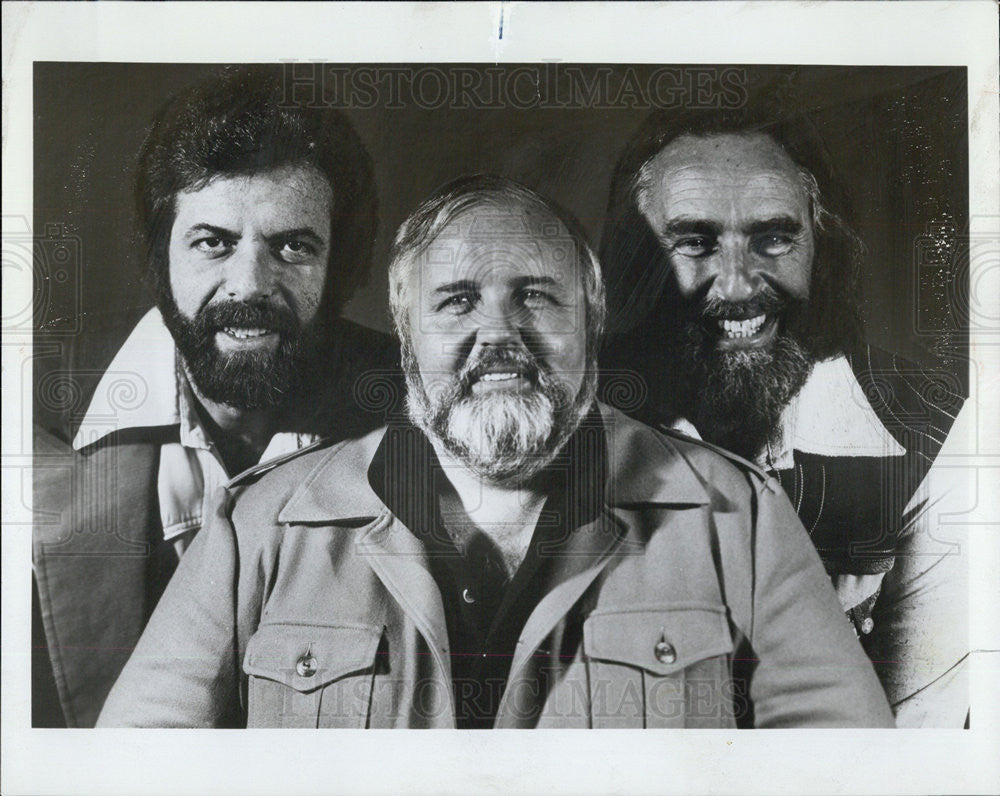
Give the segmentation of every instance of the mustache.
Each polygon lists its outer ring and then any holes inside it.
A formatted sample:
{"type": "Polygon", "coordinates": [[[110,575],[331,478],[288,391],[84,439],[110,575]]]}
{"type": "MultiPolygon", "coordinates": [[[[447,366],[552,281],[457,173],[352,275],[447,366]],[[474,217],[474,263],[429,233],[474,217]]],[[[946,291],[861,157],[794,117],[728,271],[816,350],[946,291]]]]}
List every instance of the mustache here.
{"type": "Polygon", "coordinates": [[[730,301],[714,296],[708,296],[698,302],[693,311],[695,316],[705,321],[742,320],[755,317],[764,314],[778,314],[788,309],[794,303],[771,288],[765,287],[752,297],[744,301],[736,302],[730,301]]]}
{"type": "Polygon", "coordinates": [[[473,383],[478,380],[487,372],[499,367],[503,367],[518,372],[535,384],[538,384],[542,369],[535,357],[525,351],[519,349],[499,348],[487,348],[473,360],[467,361],[458,376],[458,383],[462,395],[470,394],[473,383]]]}
{"type": "Polygon", "coordinates": [[[297,331],[300,326],[294,314],[288,309],[265,302],[252,303],[237,301],[228,301],[209,305],[201,309],[194,318],[195,323],[203,329],[215,331],[229,327],[242,328],[258,328],[287,333],[297,331]]]}

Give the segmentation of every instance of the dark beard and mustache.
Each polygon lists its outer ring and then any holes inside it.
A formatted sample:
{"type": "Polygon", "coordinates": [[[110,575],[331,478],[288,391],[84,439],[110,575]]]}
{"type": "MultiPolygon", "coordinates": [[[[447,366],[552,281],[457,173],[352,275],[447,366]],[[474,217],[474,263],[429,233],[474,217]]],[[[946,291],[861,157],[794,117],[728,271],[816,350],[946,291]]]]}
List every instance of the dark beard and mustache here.
{"type": "Polygon", "coordinates": [[[411,346],[404,344],[403,365],[407,386],[407,408],[412,422],[476,474],[495,483],[525,483],[551,463],[578,427],[594,400],[597,385],[596,368],[590,367],[575,397],[527,352],[504,348],[488,348],[476,359],[467,361],[460,372],[450,379],[447,385],[432,396],[426,393],[411,346]],[[515,370],[535,385],[527,394],[500,390],[474,394],[471,387],[487,370],[496,368],[515,370]]]}
{"type": "Polygon", "coordinates": [[[766,289],[747,302],[729,302],[710,297],[690,307],[675,331],[665,337],[677,372],[684,375],[677,390],[678,412],[690,420],[703,438],[750,460],[755,460],[768,445],[780,443],[782,412],[806,382],[814,364],[804,330],[808,302],[780,296],[771,289],[766,289]],[[719,320],[751,318],[764,313],[777,318],[778,328],[770,345],[759,349],[721,350],[717,348],[719,320]]]}
{"type": "Polygon", "coordinates": [[[292,311],[265,303],[228,302],[206,305],[192,319],[183,315],[172,298],[161,302],[161,312],[184,363],[188,375],[200,396],[208,400],[244,411],[279,407],[295,394],[305,371],[307,353],[317,349],[318,331],[313,323],[304,328],[292,311]],[[224,353],[216,346],[215,335],[227,327],[268,329],[279,333],[279,343],[274,351],[243,351],[224,353]]]}

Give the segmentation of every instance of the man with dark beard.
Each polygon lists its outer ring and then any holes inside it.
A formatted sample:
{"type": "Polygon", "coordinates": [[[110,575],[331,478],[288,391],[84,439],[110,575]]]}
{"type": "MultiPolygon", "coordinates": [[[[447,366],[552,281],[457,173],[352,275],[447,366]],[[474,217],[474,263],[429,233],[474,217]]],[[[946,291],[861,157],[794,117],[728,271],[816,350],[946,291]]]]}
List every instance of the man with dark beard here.
{"type": "Polygon", "coordinates": [[[36,649],[48,649],[52,668],[36,667],[36,707],[47,684],[57,687],[63,718],[35,711],[35,725],[91,726],[182,554],[202,527],[205,499],[240,471],[307,446],[323,437],[342,438],[380,424],[380,416],[360,406],[353,390],[364,371],[388,369],[395,360],[385,337],[337,317],[366,271],[377,217],[371,160],[349,123],[335,111],[299,107],[284,100],[279,69],[230,69],[178,94],[160,112],[140,155],[136,195],[157,306],[141,319],[109,364],[79,426],[71,430],[72,450],[65,451],[54,434],[39,435],[39,450],[62,452],[61,466],[37,469],[34,502],[44,518],[35,530],[36,649]],[[122,401],[121,386],[133,389],[135,401],[122,401]]]}
{"type": "Polygon", "coordinates": [[[619,379],[638,375],[649,394],[628,409],[653,426],[674,428],[724,446],[776,475],[797,509],[832,578],[843,607],[873,659],[901,725],[963,726],[969,699],[963,664],[967,652],[967,561],[953,528],[945,538],[933,523],[945,508],[946,475],[930,468],[962,404],[962,396],[946,393],[917,366],[864,344],[856,297],[861,244],[831,208],[840,204],[820,142],[805,118],[765,116],[756,108],[651,115],[627,147],[616,172],[602,248],[617,336],[607,347],[601,364],[619,379]]]}
{"type": "Polygon", "coordinates": [[[752,468],[737,467],[709,447],[660,434],[596,402],[596,359],[604,316],[603,283],[596,258],[571,217],[527,188],[501,178],[475,175],[444,187],[415,211],[397,234],[389,276],[393,321],[402,343],[409,416],[363,438],[303,453],[238,477],[185,558],[101,713],[100,726],[204,726],[394,728],[888,726],[892,719],[870,665],[840,614],[834,593],[787,499],[752,468]]]}

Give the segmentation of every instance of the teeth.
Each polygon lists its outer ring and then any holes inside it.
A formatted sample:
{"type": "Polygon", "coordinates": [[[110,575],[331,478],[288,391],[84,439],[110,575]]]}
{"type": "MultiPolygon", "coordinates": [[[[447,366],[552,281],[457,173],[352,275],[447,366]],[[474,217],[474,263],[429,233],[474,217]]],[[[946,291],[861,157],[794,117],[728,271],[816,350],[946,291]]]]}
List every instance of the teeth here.
{"type": "Polygon", "coordinates": [[[257,328],[238,328],[228,327],[223,330],[228,334],[238,339],[245,339],[263,336],[269,333],[269,330],[257,328]]]}
{"type": "Polygon", "coordinates": [[[518,378],[519,373],[513,372],[497,372],[495,373],[491,373],[483,374],[481,378],[482,381],[490,381],[492,382],[509,380],[518,378]]]}
{"type": "Polygon", "coordinates": [[[720,329],[724,332],[724,336],[729,339],[734,339],[750,337],[757,333],[766,320],[766,315],[762,314],[753,318],[742,320],[725,320],[719,321],[720,329]]]}

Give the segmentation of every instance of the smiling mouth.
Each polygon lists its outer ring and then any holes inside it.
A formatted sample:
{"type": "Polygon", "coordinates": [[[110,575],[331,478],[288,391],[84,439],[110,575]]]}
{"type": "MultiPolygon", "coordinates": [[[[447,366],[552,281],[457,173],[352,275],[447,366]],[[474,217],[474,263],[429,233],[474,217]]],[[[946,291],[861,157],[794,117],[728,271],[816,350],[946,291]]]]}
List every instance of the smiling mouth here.
{"type": "Polygon", "coordinates": [[[470,389],[472,393],[503,391],[525,392],[534,388],[534,380],[530,375],[520,368],[506,369],[502,365],[497,368],[489,370],[473,377],[470,384],[470,389]]]}
{"type": "Polygon", "coordinates": [[[223,351],[235,352],[240,351],[276,351],[279,344],[280,338],[278,331],[272,328],[254,327],[225,326],[218,328],[215,337],[216,345],[223,351]]]}
{"type": "Polygon", "coordinates": [[[239,340],[258,338],[273,334],[272,330],[261,328],[248,328],[226,327],[221,330],[226,334],[239,340]]]}
{"type": "Polygon", "coordinates": [[[719,330],[722,334],[723,338],[731,340],[749,338],[753,337],[758,334],[767,320],[767,314],[762,314],[755,317],[741,320],[721,320],[717,321],[719,330]]]}
{"type": "Polygon", "coordinates": [[[706,326],[716,339],[718,348],[723,350],[734,349],[763,347],[769,344],[775,336],[778,324],[778,315],[769,313],[763,313],[754,317],[742,319],[715,319],[706,326]]]}

